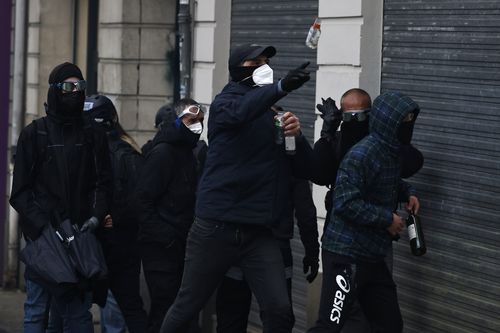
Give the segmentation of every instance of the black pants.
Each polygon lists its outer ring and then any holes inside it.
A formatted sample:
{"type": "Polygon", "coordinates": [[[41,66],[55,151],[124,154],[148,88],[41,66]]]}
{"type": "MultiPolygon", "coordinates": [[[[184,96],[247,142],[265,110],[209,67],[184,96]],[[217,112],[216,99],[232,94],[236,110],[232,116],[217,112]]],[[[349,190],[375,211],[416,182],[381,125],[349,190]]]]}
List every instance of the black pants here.
{"type": "Polygon", "coordinates": [[[128,329],[129,333],[142,333],[146,332],[147,322],[147,315],[143,307],[143,303],[140,294],[140,251],[137,242],[131,236],[131,240],[124,243],[109,242],[103,245],[104,252],[106,256],[109,272],[109,287],[113,294],[121,311],[128,329]]]}
{"type": "Polygon", "coordinates": [[[234,265],[239,265],[250,288],[255,295],[262,311],[267,314],[263,319],[264,333],[290,333],[293,325],[290,307],[291,307],[287,292],[283,261],[279,247],[270,230],[262,227],[229,223],[206,221],[196,219],[188,235],[184,273],[181,288],[174,303],[167,313],[161,329],[161,333],[182,333],[186,331],[186,325],[191,319],[205,304],[222,280],[227,270],[234,265]]]}
{"type": "Polygon", "coordinates": [[[397,297],[396,286],[385,262],[349,264],[339,263],[336,257],[327,251],[323,251],[322,255],[323,263],[323,280],[318,321],[315,326],[307,332],[312,333],[334,332],[351,333],[398,333],[402,332],[403,324],[397,297]]]}
{"type": "MultiPolygon", "coordinates": [[[[232,267],[229,273],[225,276],[217,291],[216,303],[217,325],[217,333],[246,333],[252,298],[252,293],[248,284],[243,277],[238,276],[238,271],[231,273],[232,267]]],[[[288,296],[291,304],[292,300],[291,294],[293,261],[289,239],[278,240],[285,268],[284,274],[286,279],[288,296]]],[[[265,313],[261,311],[261,320],[263,320],[265,313]]],[[[294,318],[292,307],[291,312],[292,318],[294,318]]]]}
{"type": "MultiPolygon", "coordinates": [[[[145,243],[141,245],[143,266],[145,278],[151,300],[150,309],[148,320],[148,333],[158,333],[164,318],[168,310],[172,305],[180,287],[182,278],[184,257],[184,246],[177,241],[174,241],[170,244],[166,245],[159,243],[145,243]]],[[[190,328],[190,332],[196,330],[195,327],[190,328]]],[[[191,325],[196,327],[196,322],[191,325]]]]}

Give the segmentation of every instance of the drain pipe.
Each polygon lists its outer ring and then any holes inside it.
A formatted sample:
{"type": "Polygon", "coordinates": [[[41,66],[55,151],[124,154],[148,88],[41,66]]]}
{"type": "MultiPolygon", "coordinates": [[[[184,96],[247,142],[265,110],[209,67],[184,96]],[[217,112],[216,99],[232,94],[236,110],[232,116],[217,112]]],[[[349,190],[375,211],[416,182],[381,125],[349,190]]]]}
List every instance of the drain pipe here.
{"type": "MultiPolygon", "coordinates": [[[[17,0],[15,4],[14,68],[13,75],[13,92],[12,115],[12,122],[10,143],[11,145],[11,153],[15,154],[18,138],[24,123],[24,101],[26,42],[26,24],[27,4],[27,0],[17,0]]],[[[10,206],[9,219],[8,244],[7,265],[5,276],[5,287],[16,287],[18,280],[18,269],[19,239],[18,216],[14,209],[10,206]]],[[[11,162],[10,167],[10,181],[12,185],[12,175],[13,165],[11,162]]]]}
{"type": "Polygon", "coordinates": [[[178,31],[178,39],[179,61],[180,87],[179,96],[182,98],[190,97],[191,93],[191,57],[192,39],[191,22],[190,5],[189,0],[179,0],[178,15],[177,13],[178,31]]]}

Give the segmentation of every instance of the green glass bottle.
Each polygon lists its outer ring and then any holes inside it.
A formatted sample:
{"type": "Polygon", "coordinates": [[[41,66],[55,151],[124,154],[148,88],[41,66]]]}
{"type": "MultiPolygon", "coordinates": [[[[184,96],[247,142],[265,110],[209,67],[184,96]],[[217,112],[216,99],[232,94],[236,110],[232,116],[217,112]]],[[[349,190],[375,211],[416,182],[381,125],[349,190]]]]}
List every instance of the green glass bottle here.
{"type": "Polygon", "coordinates": [[[421,222],[419,216],[412,214],[410,214],[406,220],[406,225],[407,227],[411,250],[412,254],[416,256],[423,256],[426,252],[426,246],[423,232],[421,222]]]}

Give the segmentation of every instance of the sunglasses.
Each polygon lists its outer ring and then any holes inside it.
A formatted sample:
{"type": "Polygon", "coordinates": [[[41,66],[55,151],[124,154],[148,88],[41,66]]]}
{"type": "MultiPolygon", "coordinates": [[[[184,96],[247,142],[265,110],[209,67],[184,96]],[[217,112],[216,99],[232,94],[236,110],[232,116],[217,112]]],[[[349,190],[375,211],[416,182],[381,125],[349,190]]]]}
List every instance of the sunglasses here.
{"type": "Polygon", "coordinates": [[[75,82],[70,82],[68,81],[59,83],[51,84],[51,86],[53,86],[57,88],[66,93],[76,91],[84,91],[86,88],[86,81],[84,80],[80,80],[75,82]]]}
{"type": "Polygon", "coordinates": [[[190,105],[179,114],[178,118],[181,118],[186,115],[190,117],[197,117],[200,111],[202,111],[203,113],[201,105],[197,104],[193,105],[190,105]]]}
{"type": "Polygon", "coordinates": [[[368,109],[366,110],[354,110],[346,111],[342,112],[342,120],[345,122],[349,122],[354,120],[360,122],[367,120],[370,110],[368,109]]]}

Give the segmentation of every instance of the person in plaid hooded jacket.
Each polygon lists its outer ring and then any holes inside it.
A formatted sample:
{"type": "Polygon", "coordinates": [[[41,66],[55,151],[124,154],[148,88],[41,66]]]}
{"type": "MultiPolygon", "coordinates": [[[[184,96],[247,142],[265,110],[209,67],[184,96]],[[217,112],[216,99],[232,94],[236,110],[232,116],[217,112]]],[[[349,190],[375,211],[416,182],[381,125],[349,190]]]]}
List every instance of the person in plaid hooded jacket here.
{"type": "Polygon", "coordinates": [[[329,332],[402,332],[403,324],[398,302],[396,287],[384,259],[393,238],[397,238],[404,227],[404,221],[395,212],[399,202],[407,202],[406,209],[418,213],[419,205],[414,188],[400,178],[399,152],[401,144],[410,144],[415,120],[419,112],[419,106],[409,97],[397,92],[389,92],[381,95],[374,101],[370,117],[370,134],[352,148],[345,156],[339,168],[334,191],[333,208],[330,220],[323,237],[323,281],[318,322],[310,333],[329,332]]]}

